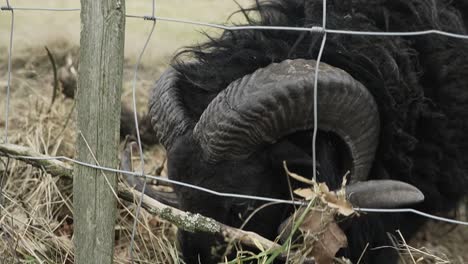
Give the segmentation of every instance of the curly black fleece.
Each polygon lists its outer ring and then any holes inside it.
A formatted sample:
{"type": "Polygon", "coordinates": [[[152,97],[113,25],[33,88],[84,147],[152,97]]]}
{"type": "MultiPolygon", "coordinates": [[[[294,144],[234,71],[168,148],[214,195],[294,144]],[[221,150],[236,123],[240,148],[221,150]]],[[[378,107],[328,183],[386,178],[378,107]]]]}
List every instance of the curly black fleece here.
{"type": "MultiPolygon", "coordinates": [[[[468,41],[436,35],[428,35],[413,37],[387,37],[328,34],[322,61],[346,71],[365,85],[374,96],[379,106],[381,118],[381,135],[377,154],[370,178],[390,178],[412,183],[424,192],[426,200],[419,208],[431,212],[448,212],[467,192],[468,180],[468,41]]],[[[273,62],[297,58],[316,59],[322,36],[318,33],[286,31],[263,31],[245,30],[241,31],[225,31],[221,37],[211,37],[206,43],[184,50],[174,62],[174,66],[184,77],[180,86],[185,104],[193,118],[197,119],[212,99],[231,82],[273,62]],[[188,56],[196,60],[196,64],[183,63],[181,58],[188,56]]],[[[409,31],[437,29],[466,35],[468,26],[468,1],[424,0],[327,0],[327,28],[334,29],[370,31],[409,31]]],[[[320,26],[322,22],[322,0],[278,0],[257,2],[254,8],[241,10],[251,25],[306,27],[320,26]]],[[[373,230],[382,224],[370,217],[361,221],[361,225],[375,226],[365,235],[358,236],[360,246],[352,247],[347,254],[353,257],[366,241],[378,235],[373,230]]],[[[361,232],[363,226],[352,230],[348,233],[361,232]]],[[[413,226],[408,224],[409,234],[414,231],[413,226]]]]}

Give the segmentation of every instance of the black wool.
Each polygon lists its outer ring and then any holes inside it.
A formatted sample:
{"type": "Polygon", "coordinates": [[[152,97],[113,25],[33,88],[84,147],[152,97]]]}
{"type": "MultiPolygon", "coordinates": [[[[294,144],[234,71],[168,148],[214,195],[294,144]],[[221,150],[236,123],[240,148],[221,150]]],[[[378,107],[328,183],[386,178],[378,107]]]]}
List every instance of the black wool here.
{"type": "MultiPolygon", "coordinates": [[[[328,33],[321,61],[333,66],[343,69],[364,85],[374,97],[378,105],[381,123],[380,139],[375,160],[369,177],[373,179],[395,179],[410,183],[422,190],[426,200],[416,208],[432,213],[448,213],[467,192],[468,180],[468,41],[434,34],[415,36],[373,36],[338,34],[328,33]]],[[[180,53],[173,63],[173,67],[181,73],[182,78],[179,82],[183,103],[194,120],[198,119],[212,99],[233,81],[270,64],[288,59],[316,59],[323,35],[319,33],[292,31],[258,30],[242,30],[238,31],[226,31],[219,37],[209,37],[208,42],[188,48],[180,53]],[[191,62],[184,63],[188,56],[191,62]]],[[[327,0],[326,28],[332,29],[379,32],[404,32],[434,29],[466,35],[468,26],[468,1],[426,0],[327,0]]],[[[322,26],[322,0],[277,0],[273,1],[258,1],[254,7],[240,10],[248,21],[247,25],[303,27],[322,26]]],[[[350,240],[350,247],[341,253],[357,260],[368,241],[374,241],[374,245],[385,244],[387,233],[400,227],[410,237],[424,219],[408,215],[386,215],[372,214],[347,223],[346,232],[350,240]]],[[[367,254],[365,263],[392,263],[395,259],[386,255],[390,251],[376,251],[367,254]]]]}

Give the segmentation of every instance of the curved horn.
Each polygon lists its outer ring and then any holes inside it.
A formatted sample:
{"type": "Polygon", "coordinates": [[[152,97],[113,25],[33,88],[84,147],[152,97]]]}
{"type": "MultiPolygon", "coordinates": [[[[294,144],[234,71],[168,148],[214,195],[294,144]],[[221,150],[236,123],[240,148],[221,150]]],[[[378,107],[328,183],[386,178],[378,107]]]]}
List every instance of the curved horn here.
{"type": "MultiPolygon", "coordinates": [[[[199,142],[207,160],[214,162],[229,159],[241,159],[249,156],[262,145],[274,143],[277,139],[294,132],[313,128],[313,92],[316,62],[312,60],[296,59],[298,60],[288,60],[268,66],[233,82],[214,99],[204,112],[194,129],[194,136],[199,142]]],[[[350,151],[353,161],[351,170],[353,182],[366,179],[373,161],[378,141],[379,129],[379,116],[377,106],[372,96],[364,86],[343,70],[321,63],[318,79],[318,129],[334,132],[343,139],[350,151]]]]}
{"type": "Polygon", "coordinates": [[[158,81],[157,81],[150,97],[149,106],[151,121],[152,124],[157,136],[166,148],[170,148],[174,139],[186,132],[191,125],[191,120],[186,113],[185,107],[182,105],[180,92],[176,85],[179,78],[178,73],[172,68],[170,68],[163,73],[158,81]]]}

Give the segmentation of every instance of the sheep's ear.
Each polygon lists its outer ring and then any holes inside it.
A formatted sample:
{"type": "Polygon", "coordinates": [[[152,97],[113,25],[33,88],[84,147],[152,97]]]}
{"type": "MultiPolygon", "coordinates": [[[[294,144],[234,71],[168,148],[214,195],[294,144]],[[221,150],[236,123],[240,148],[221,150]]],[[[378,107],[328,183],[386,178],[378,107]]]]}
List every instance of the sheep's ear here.
{"type": "Polygon", "coordinates": [[[357,182],[346,186],[345,191],[348,200],[352,203],[354,207],[369,208],[395,208],[415,204],[424,201],[424,195],[419,189],[412,185],[404,182],[392,180],[371,180],[363,182],[357,182]]]}

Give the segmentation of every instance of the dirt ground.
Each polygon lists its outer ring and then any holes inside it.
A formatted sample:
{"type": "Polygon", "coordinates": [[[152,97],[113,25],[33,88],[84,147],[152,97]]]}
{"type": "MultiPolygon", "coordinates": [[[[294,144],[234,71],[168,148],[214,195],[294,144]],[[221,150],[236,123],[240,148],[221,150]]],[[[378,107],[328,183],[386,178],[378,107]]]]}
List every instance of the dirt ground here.
{"type": "MultiPolygon", "coordinates": [[[[60,95],[54,105],[50,107],[54,80],[51,65],[43,46],[47,45],[54,55],[59,67],[64,65],[66,56],[70,54],[76,60],[78,48],[79,17],[75,14],[69,25],[62,26],[63,34],[52,32],[41,33],[36,29],[22,23],[23,14],[19,14],[13,61],[10,126],[9,130],[10,142],[28,146],[39,152],[51,155],[74,156],[74,143],[76,136],[73,113],[73,101],[60,95]]],[[[0,233],[2,237],[0,244],[0,263],[12,263],[19,259],[21,263],[41,263],[40,259],[49,263],[69,263],[72,255],[71,236],[73,229],[70,182],[52,178],[20,162],[11,162],[8,170],[0,163],[0,174],[7,173],[9,177],[2,179],[4,197],[0,211],[0,233]],[[6,232],[15,228],[21,232],[6,232]]],[[[412,250],[414,262],[403,249],[401,263],[468,263],[468,227],[451,225],[438,222],[428,222],[413,240],[406,242],[417,250],[412,250]]],[[[177,48],[201,39],[195,29],[171,25],[156,31],[156,37],[138,73],[137,88],[137,102],[140,114],[145,112],[150,88],[164,69],[177,48]]],[[[137,250],[142,263],[175,263],[179,261],[174,245],[174,227],[148,214],[143,213],[137,245],[137,250]]],[[[135,21],[129,21],[127,26],[131,29],[127,35],[127,44],[122,101],[128,106],[131,102],[131,92],[134,64],[148,27],[141,28],[135,21]]],[[[8,17],[0,14],[0,130],[2,134],[5,124],[4,115],[7,79],[6,41],[8,37],[8,17]]],[[[117,263],[128,263],[129,234],[132,221],[131,213],[134,209],[132,204],[124,204],[119,207],[119,222],[116,228],[122,232],[118,234],[116,249],[117,263]]],[[[145,151],[146,171],[155,171],[164,161],[165,152],[159,145],[145,151]]],[[[200,22],[210,13],[207,6],[215,1],[204,0],[198,2],[194,8],[204,10],[199,18],[200,22]]],[[[233,3],[223,9],[212,21],[219,21],[236,8],[233,3]]],[[[38,27],[44,26],[48,23],[59,24],[59,19],[65,19],[63,14],[60,18],[43,20],[37,16],[38,27]]],[[[457,219],[468,221],[466,202],[459,211],[457,219]]],[[[128,8],[133,12],[141,11],[144,6],[140,0],[128,8]]],[[[179,16],[193,16],[188,7],[179,16]]],[[[178,0],[175,5],[186,5],[191,2],[178,0]]],[[[44,3],[55,4],[58,2],[49,0],[44,3]]],[[[36,3],[24,1],[23,5],[36,3]]]]}
{"type": "MultiPolygon", "coordinates": [[[[468,230],[467,226],[455,226],[451,224],[445,224],[438,222],[431,221],[425,225],[415,238],[408,242],[410,245],[416,248],[424,248],[436,255],[444,257],[454,263],[461,264],[468,263],[468,230]]],[[[464,218],[460,215],[458,218],[466,220],[466,213],[464,218]]],[[[436,262],[421,262],[424,263],[438,263],[436,262]]],[[[444,263],[441,260],[440,263],[444,263]]],[[[405,263],[411,263],[410,261],[405,263]]]]}

